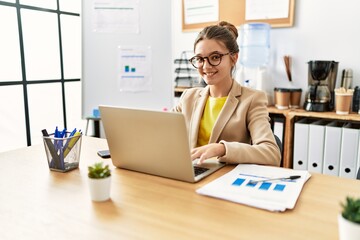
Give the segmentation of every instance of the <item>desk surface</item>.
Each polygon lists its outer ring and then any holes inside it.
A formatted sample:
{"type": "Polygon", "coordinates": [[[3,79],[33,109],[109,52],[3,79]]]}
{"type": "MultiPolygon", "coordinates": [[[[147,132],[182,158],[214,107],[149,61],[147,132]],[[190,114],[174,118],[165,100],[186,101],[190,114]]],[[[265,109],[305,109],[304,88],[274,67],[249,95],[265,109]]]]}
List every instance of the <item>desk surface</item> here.
{"type": "Polygon", "coordinates": [[[232,166],[228,166],[196,184],[187,183],[120,169],[113,168],[111,200],[101,203],[91,202],[87,180],[87,166],[100,160],[111,164],[111,159],[103,160],[95,153],[108,147],[105,139],[83,137],[80,168],[67,173],[62,173],[49,171],[43,145],[39,145],[7,152],[0,153],[1,172],[0,177],[0,213],[1,239],[193,239],[198,236],[202,239],[283,239],[286,235],[286,239],[338,239],[337,215],[340,211],[339,202],[344,200],[346,195],[360,197],[360,181],[317,174],[313,174],[305,185],[294,209],[280,214],[196,194],[195,190],[232,169],[232,166]]]}

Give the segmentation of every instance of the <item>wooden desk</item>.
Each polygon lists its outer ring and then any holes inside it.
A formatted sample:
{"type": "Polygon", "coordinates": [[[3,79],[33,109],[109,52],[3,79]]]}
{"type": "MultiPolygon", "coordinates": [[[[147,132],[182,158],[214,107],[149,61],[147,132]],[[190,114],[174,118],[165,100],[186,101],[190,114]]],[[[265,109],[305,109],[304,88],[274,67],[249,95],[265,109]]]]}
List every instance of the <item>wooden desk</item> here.
{"type": "Polygon", "coordinates": [[[338,239],[337,215],[340,211],[339,202],[344,200],[346,195],[360,197],[360,181],[315,174],[306,183],[294,210],[279,213],[275,213],[196,194],[196,189],[230,170],[234,166],[228,166],[198,183],[192,184],[119,169],[113,169],[111,200],[101,203],[92,202],[89,195],[87,179],[87,166],[97,161],[112,162],[108,159],[103,161],[95,152],[107,148],[106,140],[89,137],[83,137],[80,168],[67,173],[62,173],[49,171],[43,145],[38,145],[12,151],[0,153],[1,174],[0,189],[0,215],[1,239],[146,239],[285,239],[338,239]]]}

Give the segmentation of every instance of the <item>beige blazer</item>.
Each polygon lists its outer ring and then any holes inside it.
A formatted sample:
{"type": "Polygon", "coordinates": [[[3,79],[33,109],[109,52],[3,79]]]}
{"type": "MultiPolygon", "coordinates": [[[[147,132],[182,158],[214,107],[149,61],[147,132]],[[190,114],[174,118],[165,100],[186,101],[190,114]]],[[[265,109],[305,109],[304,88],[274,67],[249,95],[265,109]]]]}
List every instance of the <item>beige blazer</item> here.
{"type": "MultiPolygon", "coordinates": [[[[244,87],[235,81],[230,91],[227,99],[214,125],[210,138],[209,143],[224,143],[226,150],[226,154],[220,158],[220,161],[231,163],[249,163],[279,166],[281,157],[280,151],[276,143],[270,124],[269,114],[267,108],[267,98],[264,92],[244,87]]],[[[191,148],[196,147],[200,122],[207,99],[209,95],[209,86],[202,88],[192,88],[184,91],[177,106],[172,110],[184,114],[189,134],[189,139],[191,148]]]]}

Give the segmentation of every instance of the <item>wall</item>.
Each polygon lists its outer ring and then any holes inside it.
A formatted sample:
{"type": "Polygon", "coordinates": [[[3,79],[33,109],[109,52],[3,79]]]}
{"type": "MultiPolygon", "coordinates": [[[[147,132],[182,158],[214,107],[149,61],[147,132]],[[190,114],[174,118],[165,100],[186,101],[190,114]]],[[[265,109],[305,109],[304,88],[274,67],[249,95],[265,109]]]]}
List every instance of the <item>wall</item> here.
{"type": "MultiPolygon", "coordinates": [[[[345,1],[337,0],[296,0],[294,26],[290,28],[273,28],[271,31],[271,59],[269,65],[269,70],[270,76],[269,80],[274,87],[294,87],[303,89],[302,103],[307,89],[307,62],[311,60],[334,60],[339,62],[339,69],[337,77],[337,86],[339,86],[342,68],[351,68],[354,74],[353,81],[353,86],[360,85],[360,29],[357,25],[360,21],[360,2],[356,0],[349,0],[345,1]],[[293,82],[288,82],[286,75],[282,57],[289,54],[293,59],[293,65],[292,70],[293,82]]],[[[176,0],[173,4],[173,56],[178,57],[182,50],[193,50],[193,42],[198,32],[182,32],[181,27],[182,16],[181,15],[181,0],[176,0]]]]}

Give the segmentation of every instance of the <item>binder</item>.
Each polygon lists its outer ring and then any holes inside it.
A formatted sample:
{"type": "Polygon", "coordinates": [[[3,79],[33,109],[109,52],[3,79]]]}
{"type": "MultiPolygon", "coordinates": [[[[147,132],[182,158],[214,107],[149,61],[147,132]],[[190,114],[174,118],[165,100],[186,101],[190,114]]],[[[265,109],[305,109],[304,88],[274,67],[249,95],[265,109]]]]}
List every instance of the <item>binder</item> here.
{"type": "Polygon", "coordinates": [[[359,143],[359,131],[360,125],[353,123],[348,123],[343,126],[342,131],[341,151],[340,156],[340,161],[339,176],[349,178],[356,179],[358,153],[359,143]]]}
{"type": "Polygon", "coordinates": [[[307,170],[308,156],[308,146],[309,128],[309,124],[315,120],[313,120],[308,118],[304,118],[294,123],[294,138],[293,159],[293,169],[298,170],[307,170]]]}
{"type": "Polygon", "coordinates": [[[307,170],[310,172],[322,173],[323,167],[323,156],[324,150],[325,130],[325,126],[330,122],[328,121],[323,120],[319,120],[314,122],[309,125],[308,150],[308,159],[307,170]]]}
{"type": "Polygon", "coordinates": [[[283,142],[284,130],[284,118],[280,118],[276,117],[273,119],[274,123],[273,131],[275,135],[279,137],[280,140],[283,144],[284,140],[283,142]]]}
{"type": "Polygon", "coordinates": [[[345,124],[342,122],[334,121],[329,123],[329,124],[325,126],[325,132],[324,151],[324,155],[323,174],[337,176],[339,175],[340,159],[341,144],[342,134],[342,126],[345,124]]]}

